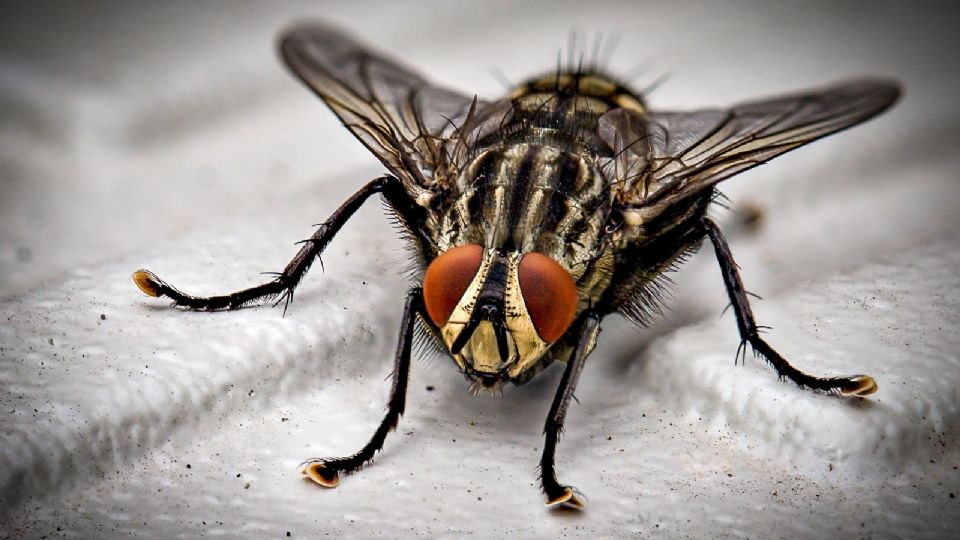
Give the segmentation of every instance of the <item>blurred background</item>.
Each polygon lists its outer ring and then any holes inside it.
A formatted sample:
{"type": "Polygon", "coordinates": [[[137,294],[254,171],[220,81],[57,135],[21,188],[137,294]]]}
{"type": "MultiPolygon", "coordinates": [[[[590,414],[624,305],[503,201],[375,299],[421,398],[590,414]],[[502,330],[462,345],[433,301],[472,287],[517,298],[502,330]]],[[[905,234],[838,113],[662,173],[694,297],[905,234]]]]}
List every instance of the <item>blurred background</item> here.
{"type": "Polygon", "coordinates": [[[960,204],[960,76],[955,68],[956,18],[950,7],[902,2],[810,2],[787,4],[745,0],[733,2],[363,2],[5,2],[0,8],[0,484],[0,532],[11,536],[252,536],[319,533],[458,535],[519,531],[531,536],[657,533],[675,536],[939,535],[959,524],[957,456],[958,283],[960,204]],[[737,334],[731,317],[717,318],[726,300],[715,263],[705,249],[676,278],[678,292],[662,326],[638,331],[611,317],[596,362],[597,376],[585,374],[559,464],[596,503],[583,518],[557,517],[541,510],[535,472],[542,421],[559,375],[555,369],[498,401],[466,399],[465,384],[445,357],[417,365],[409,412],[377,462],[330,493],[301,484],[294,472],[299,459],[352,450],[371,433],[386,400],[386,382],[406,280],[393,271],[406,256],[377,204],[368,204],[306,280],[288,316],[267,308],[213,315],[183,313],[141,296],[128,279],[135,268],[147,267],[189,292],[212,294],[249,286],[262,271],[281,270],[299,240],[365,181],[381,172],[379,164],[281,64],[274,48],[281,29],[305,18],[334,22],[446,86],[490,98],[506,92],[504,84],[552,69],[570,34],[616,36],[619,42],[609,66],[641,88],[665,76],[648,100],[657,109],[713,107],[869,74],[897,78],[906,89],[901,104],[874,121],[791,154],[724,184],[734,212],[719,212],[750,289],[769,299],[756,307],[761,323],[775,326],[770,342],[811,372],[863,371],[883,376],[877,406],[862,409],[779,384],[760,361],[732,367],[737,334]],[[757,207],[765,216],[758,230],[738,225],[739,210],[757,207]]]}

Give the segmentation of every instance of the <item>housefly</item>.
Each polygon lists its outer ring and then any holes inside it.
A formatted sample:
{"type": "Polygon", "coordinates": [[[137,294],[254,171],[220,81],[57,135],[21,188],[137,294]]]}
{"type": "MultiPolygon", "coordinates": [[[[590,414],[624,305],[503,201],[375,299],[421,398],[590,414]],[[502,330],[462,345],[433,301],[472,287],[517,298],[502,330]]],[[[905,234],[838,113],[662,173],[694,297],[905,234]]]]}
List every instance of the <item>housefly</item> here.
{"type": "Polygon", "coordinates": [[[284,269],[268,282],[229,294],[206,297],[186,295],[145,269],[133,273],[133,280],[146,295],[171,298],[175,306],[204,311],[235,309],[266,298],[288,305],[306,272],[352,215],[371,196],[378,193],[406,231],[418,261],[418,282],[406,294],[386,415],[368,443],[352,456],[306,460],[300,472],[324,487],[338,486],[340,474],[353,473],[373,458],[404,411],[414,333],[424,333],[451,357],[474,391],[498,391],[504,383],[522,384],[555,360],[566,364],[545,424],[540,474],[548,505],[580,509],[585,499],[573,488],[557,481],[554,452],[569,403],[586,360],[595,345],[603,317],[616,312],[641,325],[658,313],[667,273],[708,238],[714,249],[742,339],[738,355],[748,347],[766,360],[780,377],[807,389],[861,397],[878,389],[874,379],[866,375],[817,377],[796,369],[764,340],[753,316],[738,268],[720,229],[706,214],[721,181],[812,141],[863,122],[891,106],[901,93],[897,82],[880,79],[852,80],[814,90],[743,103],[731,108],[672,113],[648,109],[644,97],[598,67],[568,66],[528,80],[500,99],[489,101],[443,88],[336,29],[319,23],[287,30],[280,42],[281,57],[293,72],[334,111],[348,130],[381,161],[388,173],[366,183],[323,222],[284,269]]]}

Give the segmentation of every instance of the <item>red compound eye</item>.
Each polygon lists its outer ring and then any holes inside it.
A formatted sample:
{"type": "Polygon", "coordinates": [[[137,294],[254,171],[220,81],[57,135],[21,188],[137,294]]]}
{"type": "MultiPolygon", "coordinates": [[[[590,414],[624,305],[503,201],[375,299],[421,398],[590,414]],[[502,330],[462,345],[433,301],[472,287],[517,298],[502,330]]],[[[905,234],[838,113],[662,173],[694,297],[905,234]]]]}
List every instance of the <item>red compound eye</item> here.
{"type": "Polygon", "coordinates": [[[568,272],[555,261],[549,257],[539,253],[532,252],[527,254],[521,259],[518,270],[520,289],[528,311],[538,334],[545,342],[552,343],[563,335],[574,319],[578,302],[576,285],[568,272]]]}
{"type": "Polygon", "coordinates": [[[436,326],[441,327],[445,324],[478,272],[483,258],[483,248],[475,244],[468,244],[450,249],[439,256],[431,262],[427,269],[423,286],[424,299],[427,311],[430,318],[436,326]]]}

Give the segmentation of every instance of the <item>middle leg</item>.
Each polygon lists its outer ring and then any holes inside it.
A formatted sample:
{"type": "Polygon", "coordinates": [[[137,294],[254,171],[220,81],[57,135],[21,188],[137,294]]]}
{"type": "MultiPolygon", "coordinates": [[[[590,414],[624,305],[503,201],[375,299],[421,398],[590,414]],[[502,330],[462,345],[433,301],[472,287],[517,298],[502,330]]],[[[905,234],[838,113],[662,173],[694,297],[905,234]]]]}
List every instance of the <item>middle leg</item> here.
{"type": "Polygon", "coordinates": [[[807,374],[794,367],[781,355],[760,337],[759,327],[755,322],[741,278],[729,247],[717,225],[710,218],[703,217],[700,221],[715,250],[716,257],[723,272],[723,278],[736,318],[741,338],[741,348],[749,344],[755,352],[767,360],[781,378],[789,379],[799,386],[822,391],[834,391],[846,395],[863,396],[875,393],[877,386],[873,378],[866,375],[858,375],[843,377],[819,377],[807,374]]]}
{"type": "Polygon", "coordinates": [[[201,311],[232,310],[266,298],[273,298],[278,303],[283,302],[285,311],[292,299],[293,292],[314,261],[322,252],[344,225],[370,196],[381,193],[404,222],[417,221],[420,210],[412,204],[400,180],[392,176],[382,176],[369,182],[342,204],[315,232],[310,238],[302,242],[304,245],[282,271],[271,281],[252,287],[227,294],[212,296],[196,296],[184,293],[147,270],[137,270],[132,277],[136,285],[146,294],[153,297],[167,297],[173,300],[174,305],[201,311]]]}

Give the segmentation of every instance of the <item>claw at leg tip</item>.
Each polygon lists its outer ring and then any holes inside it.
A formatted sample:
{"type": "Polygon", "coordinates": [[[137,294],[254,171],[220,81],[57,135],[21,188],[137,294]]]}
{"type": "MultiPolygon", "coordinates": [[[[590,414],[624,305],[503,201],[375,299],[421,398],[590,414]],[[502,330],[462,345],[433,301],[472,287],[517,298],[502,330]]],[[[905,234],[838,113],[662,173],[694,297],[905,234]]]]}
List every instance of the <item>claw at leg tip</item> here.
{"type": "Polygon", "coordinates": [[[133,273],[131,277],[139,289],[145,294],[152,297],[159,297],[159,286],[161,282],[157,276],[148,270],[140,269],[133,273]]]}
{"type": "Polygon", "coordinates": [[[304,464],[300,467],[299,472],[307,477],[311,480],[320,485],[327,488],[334,488],[338,486],[340,482],[339,472],[326,468],[323,463],[315,462],[304,464]]]}
{"type": "Polygon", "coordinates": [[[848,379],[848,383],[840,389],[842,394],[848,396],[856,396],[860,397],[869,395],[875,393],[879,387],[876,382],[872,377],[865,375],[856,375],[848,379]]]}
{"type": "Polygon", "coordinates": [[[586,505],[586,500],[584,496],[575,489],[570,487],[565,487],[562,494],[554,498],[550,499],[546,502],[546,506],[557,509],[572,510],[583,510],[586,505]]]}

